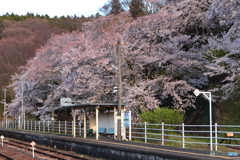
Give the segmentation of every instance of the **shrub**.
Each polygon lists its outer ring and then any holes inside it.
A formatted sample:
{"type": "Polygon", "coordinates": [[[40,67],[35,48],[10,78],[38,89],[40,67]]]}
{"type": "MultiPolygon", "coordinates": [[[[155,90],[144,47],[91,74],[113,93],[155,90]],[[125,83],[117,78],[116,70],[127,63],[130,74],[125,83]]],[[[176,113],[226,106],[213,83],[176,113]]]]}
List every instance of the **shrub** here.
{"type": "Polygon", "coordinates": [[[178,124],[182,123],[184,119],[184,115],[182,111],[178,109],[160,108],[156,108],[156,109],[143,112],[140,116],[142,120],[148,123],[155,124],[159,124],[163,122],[166,124],[178,124]]]}

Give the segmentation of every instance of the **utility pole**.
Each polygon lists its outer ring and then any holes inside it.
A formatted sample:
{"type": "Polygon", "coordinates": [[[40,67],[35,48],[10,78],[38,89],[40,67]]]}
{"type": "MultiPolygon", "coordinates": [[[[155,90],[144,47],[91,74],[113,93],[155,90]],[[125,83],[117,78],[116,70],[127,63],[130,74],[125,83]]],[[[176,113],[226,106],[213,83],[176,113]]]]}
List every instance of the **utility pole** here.
{"type": "Polygon", "coordinates": [[[56,70],[52,69],[50,70],[46,70],[50,73],[49,80],[51,77],[51,84],[47,84],[52,87],[51,96],[51,132],[54,133],[54,80],[55,76],[54,71],[56,70]]]}
{"type": "Polygon", "coordinates": [[[51,132],[54,133],[54,85],[53,81],[54,83],[53,76],[53,72],[52,75],[52,91],[51,104],[51,111],[52,109],[51,117],[52,115],[51,120],[51,132]]]}
{"type": "Polygon", "coordinates": [[[4,120],[4,127],[7,127],[7,120],[6,107],[6,88],[2,90],[4,90],[4,114],[3,112],[4,120]]]}
{"type": "Polygon", "coordinates": [[[122,90],[121,81],[121,60],[120,45],[120,40],[118,40],[116,48],[117,56],[117,64],[118,62],[117,66],[118,70],[117,78],[118,94],[118,106],[117,121],[117,140],[121,140],[121,94],[122,90]]]}
{"type": "Polygon", "coordinates": [[[21,81],[22,87],[22,110],[21,114],[22,112],[21,117],[21,123],[22,129],[26,130],[25,129],[25,117],[24,104],[24,91],[23,80],[21,81]]]}

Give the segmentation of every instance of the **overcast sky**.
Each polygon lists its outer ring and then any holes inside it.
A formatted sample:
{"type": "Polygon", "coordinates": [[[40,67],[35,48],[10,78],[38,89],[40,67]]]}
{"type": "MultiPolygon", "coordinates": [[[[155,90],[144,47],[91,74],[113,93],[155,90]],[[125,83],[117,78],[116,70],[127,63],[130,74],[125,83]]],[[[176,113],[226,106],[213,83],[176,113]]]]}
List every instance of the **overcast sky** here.
{"type": "Polygon", "coordinates": [[[8,12],[10,14],[12,13],[20,15],[26,15],[27,12],[34,13],[36,16],[36,14],[43,15],[47,14],[51,17],[57,16],[59,17],[63,15],[66,16],[68,15],[73,16],[75,15],[80,16],[84,15],[85,16],[90,16],[91,14],[95,15],[98,11],[108,0],[43,0],[39,1],[31,0],[2,0],[0,4],[0,15],[4,15],[8,12]]]}

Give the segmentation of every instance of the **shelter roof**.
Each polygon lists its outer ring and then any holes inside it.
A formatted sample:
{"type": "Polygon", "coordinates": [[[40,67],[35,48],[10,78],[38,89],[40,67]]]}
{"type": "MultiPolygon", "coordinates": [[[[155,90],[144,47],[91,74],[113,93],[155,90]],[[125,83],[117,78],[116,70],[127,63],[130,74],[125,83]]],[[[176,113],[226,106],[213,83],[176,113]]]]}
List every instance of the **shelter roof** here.
{"type": "MultiPolygon", "coordinates": [[[[118,104],[116,103],[83,103],[81,104],[74,104],[64,106],[67,108],[81,109],[85,109],[83,108],[88,109],[95,109],[97,107],[100,109],[114,109],[114,107],[118,107],[118,104]]],[[[123,103],[121,106],[122,110],[123,108],[124,110],[125,106],[123,103]]]]}

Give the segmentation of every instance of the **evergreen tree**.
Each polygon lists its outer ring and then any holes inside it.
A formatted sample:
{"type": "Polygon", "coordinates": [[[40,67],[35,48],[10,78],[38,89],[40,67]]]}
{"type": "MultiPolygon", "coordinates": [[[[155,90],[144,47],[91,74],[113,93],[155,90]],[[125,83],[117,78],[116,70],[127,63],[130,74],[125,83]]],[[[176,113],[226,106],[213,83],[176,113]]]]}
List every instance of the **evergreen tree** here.
{"type": "Polygon", "coordinates": [[[106,15],[113,14],[117,14],[123,11],[124,11],[123,6],[122,2],[121,4],[119,0],[110,0],[109,2],[105,4],[102,8],[99,9],[99,11],[106,15]]]}
{"type": "Polygon", "coordinates": [[[95,18],[97,18],[101,16],[98,12],[97,12],[95,16],[95,18]]]}
{"type": "Polygon", "coordinates": [[[129,9],[130,7],[130,12],[133,18],[136,19],[138,17],[145,15],[145,8],[144,4],[142,0],[132,0],[130,3],[129,9]]]}
{"type": "Polygon", "coordinates": [[[124,11],[120,2],[118,1],[120,0],[112,0],[111,3],[111,9],[110,14],[117,14],[123,11],[124,11]]]}

